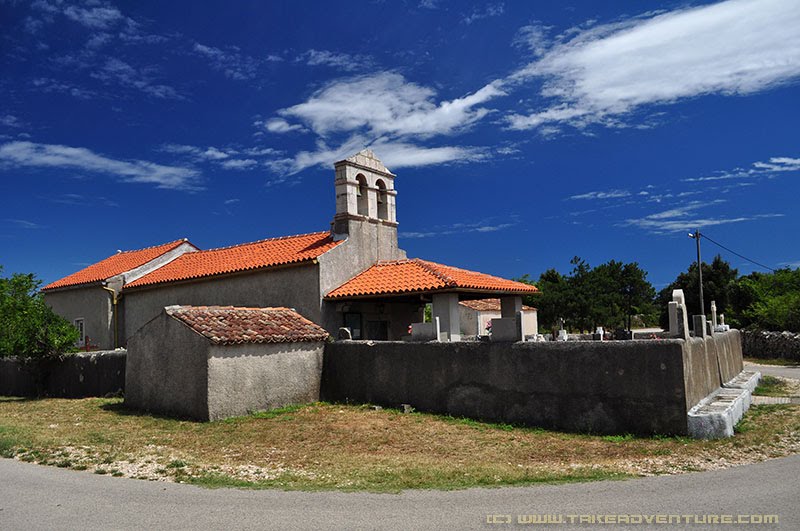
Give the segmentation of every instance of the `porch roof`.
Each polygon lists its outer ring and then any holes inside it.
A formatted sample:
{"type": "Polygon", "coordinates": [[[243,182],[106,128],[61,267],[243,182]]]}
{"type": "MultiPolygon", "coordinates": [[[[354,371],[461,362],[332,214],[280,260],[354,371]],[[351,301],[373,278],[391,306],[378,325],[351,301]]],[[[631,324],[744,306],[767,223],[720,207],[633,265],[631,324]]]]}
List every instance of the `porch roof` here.
{"type": "Polygon", "coordinates": [[[356,298],[372,298],[383,295],[407,295],[440,292],[465,292],[501,295],[524,295],[539,292],[534,286],[481,273],[418,259],[406,259],[393,261],[381,261],[327,294],[326,299],[334,300],[356,298]]]}

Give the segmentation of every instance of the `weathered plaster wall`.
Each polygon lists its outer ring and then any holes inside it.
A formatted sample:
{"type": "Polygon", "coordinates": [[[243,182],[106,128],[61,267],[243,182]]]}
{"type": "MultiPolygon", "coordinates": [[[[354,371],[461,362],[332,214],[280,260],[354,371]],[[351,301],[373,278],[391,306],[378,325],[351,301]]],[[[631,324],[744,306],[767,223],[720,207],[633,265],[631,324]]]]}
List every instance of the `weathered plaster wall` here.
{"type": "Polygon", "coordinates": [[[172,305],[227,305],[257,307],[270,307],[283,306],[296,309],[303,316],[317,323],[321,322],[318,270],[318,264],[310,264],[291,267],[268,269],[252,273],[201,280],[194,282],[164,285],[146,289],[137,289],[124,292],[125,308],[125,338],[129,338],[147,322],[162,311],[164,307],[172,305]]]}
{"type": "Polygon", "coordinates": [[[324,343],[319,343],[216,345],[210,347],[208,365],[208,411],[210,420],[242,415],[255,411],[267,410],[292,404],[298,404],[318,401],[323,358],[324,343]]]}
{"type": "MultiPolygon", "coordinates": [[[[362,221],[354,220],[346,220],[348,235],[343,243],[325,253],[318,258],[320,270],[319,277],[320,294],[323,296],[373,265],[377,260],[393,260],[406,258],[405,252],[398,248],[397,233],[396,226],[387,225],[375,220],[368,220],[366,218],[362,221]]],[[[333,335],[342,325],[342,313],[336,311],[337,303],[321,302],[321,312],[323,319],[317,322],[333,335]]]]}
{"type": "Polygon", "coordinates": [[[85,332],[90,338],[92,345],[96,345],[100,349],[113,349],[113,334],[111,294],[103,289],[98,285],[91,285],[82,287],[44,292],[44,300],[55,312],[72,323],[74,319],[83,318],[84,322],[85,332]]]}
{"type": "Polygon", "coordinates": [[[20,396],[29,397],[44,396],[66,398],[99,397],[122,392],[125,382],[126,352],[120,350],[86,353],[79,353],[66,356],[62,359],[21,361],[16,358],[0,358],[0,396],[20,396]]]}
{"type": "Polygon", "coordinates": [[[692,407],[723,384],[729,382],[743,370],[741,335],[737,329],[724,333],[717,333],[704,339],[698,338],[689,338],[684,349],[684,369],[686,376],[686,404],[688,409],[692,407]]]}
{"type": "Polygon", "coordinates": [[[162,309],[161,313],[150,321],[129,339],[125,385],[125,405],[135,409],[208,421],[208,361],[209,341],[168,315],[162,309]]]}
{"type": "Polygon", "coordinates": [[[687,433],[683,361],[683,342],[676,340],[660,341],[556,343],[492,343],[474,342],[446,343],[394,343],[338,342],[326,346],[321,397],[325,400],[361,402],[395,406],[406,403],[420,410],[487,420],[547,427],[566,430],[608,433],[687,433]]]}
{"type": "Polygon", "coordinates": [[[409,404],[420,410],[487,420],[546,427],[571,431],[610,433],[687,434],[687,412],[694,405],[741,371],[741,350],[737,331],[701,340],[665,340],[499,343],[473,342],[443,343],[374,343],[347,341],[332,343],[326,347],[321,395],[324,400],[374,403],[389,406],[409,404]]]}

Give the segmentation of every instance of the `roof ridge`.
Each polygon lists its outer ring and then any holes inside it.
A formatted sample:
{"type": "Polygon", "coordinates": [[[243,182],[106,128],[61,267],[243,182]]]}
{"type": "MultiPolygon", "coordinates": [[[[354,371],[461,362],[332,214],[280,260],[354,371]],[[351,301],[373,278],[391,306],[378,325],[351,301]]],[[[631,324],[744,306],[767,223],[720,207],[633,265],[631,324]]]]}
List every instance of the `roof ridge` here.
{"type": "Polygon", "coordinates": [[[117,254],[123,254],[130,253],[139,252],[166,246],[185,242],[189,243],[194,246],[188,239],[189,238],[179,238],[179,239],[159,244],[141,248],[137,249],[125,250],[120,250],[116,252],[113,256],[117,254]]]}
{"type": "Polygon", "coordinates": [[[201,250],[200,252],[216,251],[229,249],[262,243],[270,241],[274,241],[287,239],[291,239],[315,235],[330,234],[330,231],[318,231],[315,232],[267,238],[254,241],[213,248],[205,249],[201,250]]]}
{"type": "Polygon", "coordinates": [[[421,267],[426,271],[432,274],[438,278],[445,282],[448,287],[457,285],[457,282],[452,277],[441,271],[437,269],[433,266],[443,265],[436,263],[416,258],[411,260],[421,267]]]}

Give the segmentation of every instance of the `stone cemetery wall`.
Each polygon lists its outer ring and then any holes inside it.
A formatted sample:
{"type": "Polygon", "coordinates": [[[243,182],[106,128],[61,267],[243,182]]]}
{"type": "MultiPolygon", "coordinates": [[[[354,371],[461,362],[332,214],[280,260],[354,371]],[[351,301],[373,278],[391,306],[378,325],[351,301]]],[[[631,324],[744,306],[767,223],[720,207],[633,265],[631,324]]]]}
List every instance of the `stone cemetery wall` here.
{"type": "Polygon", "coordinates": [[[742,345],[744,357],[767,359],[781,358],[796,361],[800,363],[800,334],[788,332],[754,331],[742,331],[742,345]]]}

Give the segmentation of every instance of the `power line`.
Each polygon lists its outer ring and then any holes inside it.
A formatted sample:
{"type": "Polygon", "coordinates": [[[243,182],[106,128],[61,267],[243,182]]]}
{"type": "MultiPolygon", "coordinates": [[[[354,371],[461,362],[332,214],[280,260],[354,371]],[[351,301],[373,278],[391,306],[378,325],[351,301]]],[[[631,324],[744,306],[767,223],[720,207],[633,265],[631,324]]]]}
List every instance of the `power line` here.
{"type": "Polygon", "coordinates": [[[733,254],[741,258],[758,266],[771,271],[776,272],[776,269],[770,267],[749,258],[738,253],[723,245],[709,237],[705,233],[701,233],[700,236],[708,240],[712,243],[733,254]]]}

